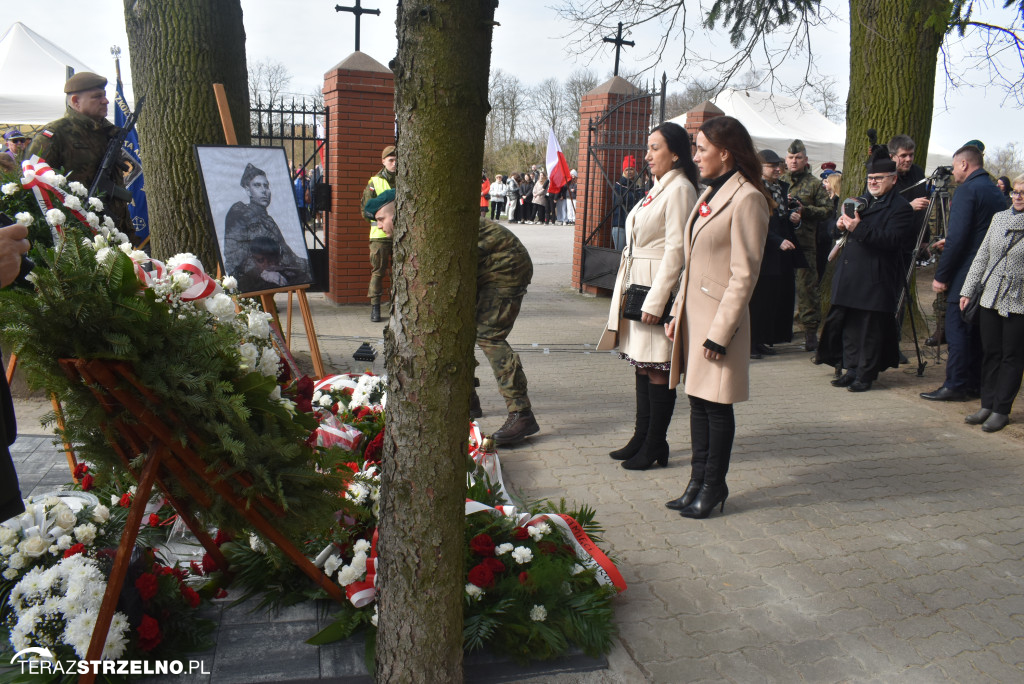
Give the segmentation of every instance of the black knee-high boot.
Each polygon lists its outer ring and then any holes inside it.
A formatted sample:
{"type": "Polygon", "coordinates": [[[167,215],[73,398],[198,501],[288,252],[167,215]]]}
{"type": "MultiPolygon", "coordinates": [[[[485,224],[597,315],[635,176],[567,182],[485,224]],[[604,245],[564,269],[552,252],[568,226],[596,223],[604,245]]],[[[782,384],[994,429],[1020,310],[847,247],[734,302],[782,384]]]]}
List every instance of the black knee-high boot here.
{"type": "Polygon", "coordinates": [[[707,458],[703,475],[703,482],[697,495],[690,505],[682,509],[680,513],[683,517],[704,519],[708,517],[713,509],[720,504],[724,512],[724,504],[729,492],[726,483],[726,477],[731,459],[731,451],[735,434],[735,420],[732,405],[704,402],[707,418],[707,458]]]}
{"type": "Polygon", "coordinates": [[[696,397],[688,396],[690,407],[690,429],[692,454],[691,459],[691,475],[682,495],[665,503],[666,507],[675,510],[682,510],[689,506],[696,498],[703,484],[709,449],[710,430],[706,405],[705,401],[696,397]]]}
{"type": "Polygon", "coordinates": [[[650,422],[649,376],[636,373],[636,413],[634,433],[630,440],[623,448],[610,452],[610,458],[617,460],[625,460],[631,458],[641,449],[647,436],[650,422]]]}
{"type": "Polygon", "coordinates": [[[667,466],[669,447],[666,437],[673,413],[676,400],[676,390],[668,388],[667,384],[656,384],[652,382],[649,386],[650,408],[650,424],[646,440],[640,450],[631,458],[622,464],[624,468],[632,470],[645,470],[656,462],[663,467],[667,466]]]}

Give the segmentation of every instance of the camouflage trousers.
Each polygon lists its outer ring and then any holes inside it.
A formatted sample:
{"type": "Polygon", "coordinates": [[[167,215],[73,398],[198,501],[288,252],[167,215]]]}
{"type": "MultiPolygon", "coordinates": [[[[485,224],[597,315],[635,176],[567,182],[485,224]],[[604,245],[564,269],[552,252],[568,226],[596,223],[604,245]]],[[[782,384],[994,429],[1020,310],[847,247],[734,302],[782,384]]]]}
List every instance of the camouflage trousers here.
{"type": "Polygon", "coordinates": [[[522,300],[526,292],[526,288],[492,288],[478,291],[476,309],[476,342],[488,360],[509,412],[529,410],[531,405],[527,392],[527,379],[519,356],[506,341],[520,311],[522,300]]]}
{"type": "Polygon", "coordinates": [[[945,324],[948,295],[948,291],[935,293],[935,298],[933,302],[932,310],[936,318],[936,331],[945,331],[945,324]]]}
{"type": "Polygon", "coordinates": [[[798,319],[806,332],[816,332],[820,326],[821,318],[820,308],[821,310],[819,279],[816,267],[817,260],[815,248],[813,244],[809,247],[801,247],[810,268],[797,269],[796,274],[797,307],[798,319]]]}
{"type": "Polygon", "coordinates": [[[383,280],[391,264],[393,244],[391,240],[371,240],[369,244],[371,269],[371,275],[367,294],[371,304],[380,304],[383,280]]]}

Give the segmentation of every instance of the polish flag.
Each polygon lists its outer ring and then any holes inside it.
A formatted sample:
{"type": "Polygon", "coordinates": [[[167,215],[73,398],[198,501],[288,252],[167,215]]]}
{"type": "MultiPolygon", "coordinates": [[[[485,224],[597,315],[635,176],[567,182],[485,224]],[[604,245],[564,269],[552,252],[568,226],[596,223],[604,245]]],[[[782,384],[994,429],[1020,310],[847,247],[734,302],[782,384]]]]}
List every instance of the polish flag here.
{"type": "Polygon", "coordinates": [[[549,128],[549,135],[546,154],[546,165],[549,181],[548,193],[557,193],[570,180],[570,171],[569,167],[552,128],[549,128]]]}

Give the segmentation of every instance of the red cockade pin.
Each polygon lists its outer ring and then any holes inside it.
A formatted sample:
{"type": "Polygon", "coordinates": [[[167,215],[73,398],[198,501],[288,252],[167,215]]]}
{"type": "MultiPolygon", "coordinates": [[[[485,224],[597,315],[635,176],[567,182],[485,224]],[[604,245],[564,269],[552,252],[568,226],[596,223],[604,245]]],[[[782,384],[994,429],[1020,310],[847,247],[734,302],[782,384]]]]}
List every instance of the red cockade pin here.
{"type": "Polygon", "coordinates": [[[648,206],[653,200],[653,197],[649,194],[647,195],[646,195],[643,201],[641,206],[644,207],[648,206]]]}
{"type": "Polygon", "coordinates": [[[699,213],[701,217],[705,217],[710,216],[711,210],[707,202],[702,202],[699,208],[699,213]]]}

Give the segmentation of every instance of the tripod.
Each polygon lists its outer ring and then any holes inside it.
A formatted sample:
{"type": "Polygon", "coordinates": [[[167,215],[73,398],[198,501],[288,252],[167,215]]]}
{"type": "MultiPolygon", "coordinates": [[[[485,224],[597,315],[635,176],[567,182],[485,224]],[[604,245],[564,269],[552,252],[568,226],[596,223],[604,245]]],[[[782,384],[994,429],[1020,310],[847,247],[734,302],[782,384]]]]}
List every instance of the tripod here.
{"type": "MultiPolygon", "coordinates": [[[[926,363],[922,357],[921,347],[918,338],[913,310],[913,303],[910,298],[911,285],[914,281],[917,265],[917,256],[933,216],[935,221],[935,232],[933,236],[941,239],[945,237],[950,205],[950,197],[948,183],[951,173],[947,167],[940,167],[929,177],[921,182],[930,181],[929,202],[922,222],[919,228],[907,269],[895,314],[898,329],[902,330],[902,319],[905,313],[909,316],[918,364],[917,373],[918,377],[922,377],[926,363]]],[[[940,351],[937,346],[936,353],[938,358],[940,351]]]]}

